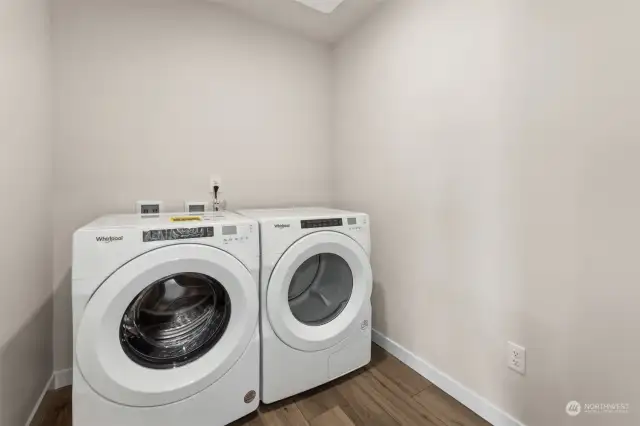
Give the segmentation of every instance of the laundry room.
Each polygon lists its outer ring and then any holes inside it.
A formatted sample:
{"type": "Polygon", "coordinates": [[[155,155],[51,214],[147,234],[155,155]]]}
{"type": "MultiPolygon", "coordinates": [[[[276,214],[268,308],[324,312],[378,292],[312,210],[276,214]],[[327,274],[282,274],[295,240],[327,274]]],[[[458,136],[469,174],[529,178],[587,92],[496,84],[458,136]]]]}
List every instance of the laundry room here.
{"type": "Polygon", "coordinates": [[[640,122],[636,108],[640,100],[640,4],[629,0],[597,1],[277,0],[0,0],[0,191],[7,244],[0,252],[0,266],[5,275],[0,307],[0,426],[224,425],[633,426],[640,424],[638,274],[640,122]]]}

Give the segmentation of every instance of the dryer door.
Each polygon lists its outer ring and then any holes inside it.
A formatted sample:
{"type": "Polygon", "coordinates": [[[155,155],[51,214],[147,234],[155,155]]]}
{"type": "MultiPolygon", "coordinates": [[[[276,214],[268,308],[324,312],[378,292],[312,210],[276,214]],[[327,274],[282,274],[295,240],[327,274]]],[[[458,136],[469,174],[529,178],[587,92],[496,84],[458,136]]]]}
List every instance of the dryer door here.
{"type": "Polygon", "coordinates": [[[88,302],[76,335],[76,354],[80,372],[95,391],[110,401],[129,406],[145,407],[169,404],[190,397],[211,385],[229,370],[244,352],[256,331],[259,309],[256,282],[242,263],[224,251],[208,246],[193,244],[181,244],[156,249],[139,256],[120,268],[104,281],[88,302]]]}
{"type": "Polygon", "coordinates": [[[357,242],[345,235],[337,232],[321,231],[303,237],[287,249],[276,265],[270,278],[267,290],[267,311],[270,323],[278,337],[289,346],[304,351],[317,351],[331,347],[343,340],[361,324],[356,324],[360,312],[370,301],[372,286],[372,272],[367,254],[357,242]]]}

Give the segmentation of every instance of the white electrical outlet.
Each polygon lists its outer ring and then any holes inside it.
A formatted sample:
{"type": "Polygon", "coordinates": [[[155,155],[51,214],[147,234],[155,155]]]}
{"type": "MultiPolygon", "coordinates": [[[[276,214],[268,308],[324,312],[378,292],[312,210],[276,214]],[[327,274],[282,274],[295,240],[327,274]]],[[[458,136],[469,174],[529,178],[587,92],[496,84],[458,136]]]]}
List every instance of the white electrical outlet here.
{"type": "Polygon", "coordinates": [[[205,202],[191,201],[185,201],[184,206],[184,211],[188,213],[194,214],[205,213],[207,209],[207,207],[209,203],[205,202]]]}
{"type": "Polygon", "coordinates": [[[515,343],[509,341],[507,347],[508,351],[507,358],[508,367],[522,375],[525,375],[526,371],[526,349],[523,347],[515,343]]]}
{"type": "Polygon", "coordinates": [[[212,194],[214,186],[216,186],[220,187],[222,183],[222,179],[221,176],[217,175],[211,175],[210,177],[210,181],[209,190],[212,194]]]}
{"type": "Polygon", "coordinates": [[[151,214],[151,215],[163,213],[164,204],[162,201],[137,201],[135,208],[135,213],[140,214],[146,215],[151,214]]]}

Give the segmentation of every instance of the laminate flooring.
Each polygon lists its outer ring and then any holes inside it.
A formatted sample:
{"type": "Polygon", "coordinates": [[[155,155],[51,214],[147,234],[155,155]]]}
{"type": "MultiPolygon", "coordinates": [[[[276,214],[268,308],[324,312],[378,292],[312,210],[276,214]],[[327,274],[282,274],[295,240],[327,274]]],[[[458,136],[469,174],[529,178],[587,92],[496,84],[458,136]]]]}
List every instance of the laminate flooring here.
{"type": "MultiPolygon", "coordinates": [[[[404,426],[490,426],[490,424],[379,347],[373,344],[372,353],[372,362],[367,366],[333,382],[275,404],[261,406],[257,412],[235,422],[231,426],[404,426]]],[[[72,426],[71,405],[71,388],[67,387],[47,394],[31,426],[72,426]]]]}

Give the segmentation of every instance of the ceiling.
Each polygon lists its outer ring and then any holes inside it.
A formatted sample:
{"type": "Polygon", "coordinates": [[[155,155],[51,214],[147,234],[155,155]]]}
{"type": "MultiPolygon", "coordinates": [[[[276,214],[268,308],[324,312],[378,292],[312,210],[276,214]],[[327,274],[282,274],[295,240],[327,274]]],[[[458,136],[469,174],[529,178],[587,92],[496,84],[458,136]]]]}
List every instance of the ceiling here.
{"type": "Polygon", "coordinates": [[[369,15],[383,0],[345,0],[331,13],[324,13],[309,7],[296,0],[207,0],[239,11],[265,22],[296,32],[304,36],[321,42],[332,43],[339,41],[342,37],[369,15]]]}

